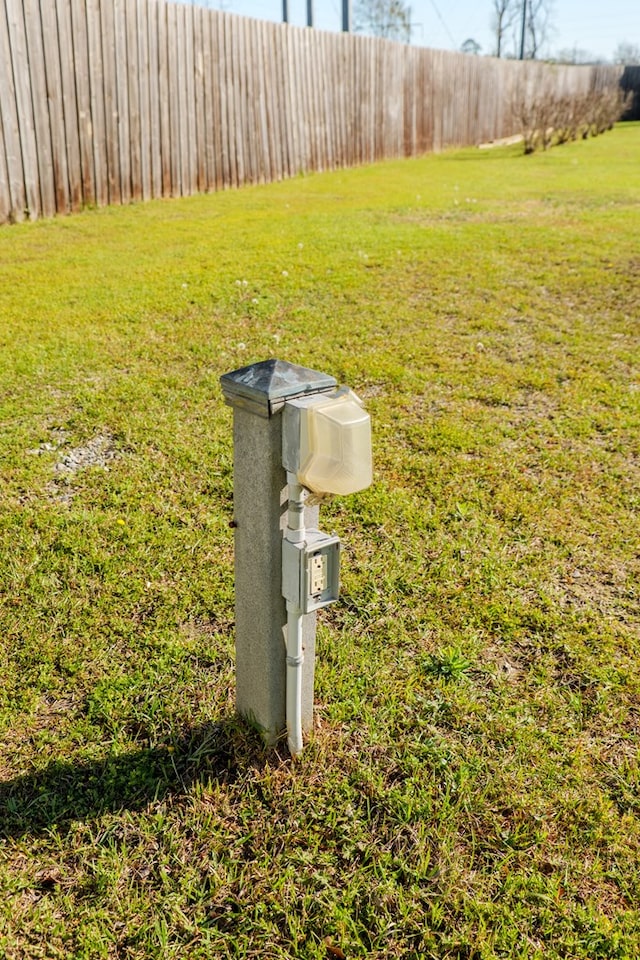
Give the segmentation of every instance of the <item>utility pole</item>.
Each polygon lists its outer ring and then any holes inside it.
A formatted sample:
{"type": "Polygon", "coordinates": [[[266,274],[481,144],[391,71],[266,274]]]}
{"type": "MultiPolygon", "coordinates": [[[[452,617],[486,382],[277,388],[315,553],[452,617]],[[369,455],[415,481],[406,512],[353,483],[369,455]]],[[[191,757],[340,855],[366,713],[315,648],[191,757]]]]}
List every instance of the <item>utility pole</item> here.
{"type": "Polygon", "coordinates": [[[314,23],[313,0],[307,0],[307,27],[313,27],[314,23]]]}
{"type": "Polygon", "coordinates": [[[525,41],[526,28],[527,6],[527,0],[523,0],[522,21],[521,34],[520,55],[519,59],[524,61],[525,41]]]}
{"type": "Polygon", "coordinates": [[[289,17],[288,0],[282,0],[282,15],[283,23],[289,23],[289,17]]]}
{"type": "Polygon", "coordinates": [[[351,32],[351,0],[342,0],[342,32],[351,32]]]}

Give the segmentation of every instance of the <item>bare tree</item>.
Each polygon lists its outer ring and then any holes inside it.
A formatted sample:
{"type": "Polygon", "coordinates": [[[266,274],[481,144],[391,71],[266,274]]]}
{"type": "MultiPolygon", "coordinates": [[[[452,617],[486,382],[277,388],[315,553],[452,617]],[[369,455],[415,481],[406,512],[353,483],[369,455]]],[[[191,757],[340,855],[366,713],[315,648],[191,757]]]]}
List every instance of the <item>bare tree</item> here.
{"type": "Polygon", "coordinates": [[[553,9],[553,0],[527,0],[526,7],[525,38],[525,59],[536,59],[549,39],[553,30],[552,21],[553,9]]]}
{"type": "Polygon", "coordinates": [[[494,30],[496,42],[495,49],[495,55],[500,58],[504,52],[504,43],[508,32],[513,25],[517,18],[519,7],[518,0],[493,0],[492,30],[494,30]]]}
{"type": "Polygon", "coordinates": [[[412,29],[411,16],[411,7],[400,0],[357,0],[354,16],[355,32],[363,33],[406,43],[410,42],[412,29]]]}
{"type": "Polygon", "coordinates": [[[640,45],[629,42],[619,42],[615,50],[613,57],[613,62],[617,64],[626,65],[640,65],[640,45]]]}

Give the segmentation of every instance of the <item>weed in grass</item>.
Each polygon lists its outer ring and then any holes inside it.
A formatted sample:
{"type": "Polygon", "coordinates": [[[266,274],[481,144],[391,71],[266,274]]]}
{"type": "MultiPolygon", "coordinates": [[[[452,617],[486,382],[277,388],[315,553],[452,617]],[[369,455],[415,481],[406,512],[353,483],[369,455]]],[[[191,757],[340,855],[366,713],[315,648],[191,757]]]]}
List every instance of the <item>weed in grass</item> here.
{"type": "Polygon", "coordinates": [[[460,679],[470,667],[471,663],[463,653],[458,649],[453,649],[449,648],[444,650],[439,654],[429,655],[423,667],[424,673],[428,676],[439,677],[445,680],[455,681],[460,679]]]}

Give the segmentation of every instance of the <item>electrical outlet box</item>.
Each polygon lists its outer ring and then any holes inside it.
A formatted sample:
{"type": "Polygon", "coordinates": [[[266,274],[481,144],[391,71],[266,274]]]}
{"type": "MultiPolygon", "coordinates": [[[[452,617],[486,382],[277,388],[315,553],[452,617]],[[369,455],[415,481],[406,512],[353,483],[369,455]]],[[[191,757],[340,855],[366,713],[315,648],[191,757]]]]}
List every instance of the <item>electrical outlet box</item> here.
{"type": "Polygon", "coordinates": [[[307,529],[305,542],[295,544],[283,538],[282,553],[282,592],[285,599],[297,605],[302,613],[308,613],[325,606],[337,600],[339,595],[339,573],[340,539],[334,535],[328,535],[316,529],[307,529]]]}

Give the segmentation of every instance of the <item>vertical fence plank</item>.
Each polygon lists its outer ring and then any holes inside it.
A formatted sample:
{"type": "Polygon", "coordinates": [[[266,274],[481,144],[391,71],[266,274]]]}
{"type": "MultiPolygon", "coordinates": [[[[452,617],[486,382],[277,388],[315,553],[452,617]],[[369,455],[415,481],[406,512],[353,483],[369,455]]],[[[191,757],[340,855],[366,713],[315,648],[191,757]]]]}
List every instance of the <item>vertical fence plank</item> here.
{"type": "Polygon", "coordinates": [[[405,157],[410,157],[413,153],[415,137],[415,119],[414,115],[415,93],[415,78],[413,68],[413,50],[406,50],[402,80],[403,118],[403,153],[405,157]]]}
{"type": "Polygon", "coordinates": [[[323,42],[322,57],[323,69],[322,73],[324,98],[323,97],[324,111],[324,120],[326,128],[327,160],[327,169],[335,169],[337,152],[336,117],[337,112],[335,90],[336,79],[335,68],[335,45],[332,38],[327,34],[323,34],[323,42]]]}
{"type": "Polygon", "coordinates": [[[180,129],[179,92],[180,79],[178,72],[178,6],[170,2],[166,7],[167,15],[166,31],[167,53],[167,100],[169,108],[169,126],[168,139],[170,154],[170,168],[171,196],[178,197],[181,193],[180,129]]]}
{"type": "Polygon", "coordinates": [[[235,45],[234,52],[234,63],[236,83],[236,120],[238,151],[238,155],[242,162],[242,175],[239,169],[239,184],[255,182],[254,173],[254,163],[252,135],[252,106],[250,102],[249,87],[250,79],[247,53],[246,20],[234,22],[235,45]]]}
{"type": "Polygon", "coordinates": [[[222,118],[221,113],[222,107],[219,74],[219,33],[220,19],[218,13],[212,12],[207,15],[208,27],[208,49],[209,53],[207,77],[207,98],[208,130],[212,153],[209,168],[209,183],[211,188],[219,190],[224,186],[222,155],[222,118]]]}
{"type": "Polygon", "coordinates": [[[40,196],[35,125],[32,106],[31,80],[22,0],[5,0],[9,41],[12,52],[13,76],[23,177],[26,214],[34,219],[39,216],[41,207],[40,196]]]}
{"type": "Polygon", "coordinates": [[[323,121],[322,92],[325,80],[322,74],[321,57],[321,46],[313,30],[309,30],[310,35],[308,44],[309,74],[309,79],[312,101],[312,120],[313,130],[312,134],[315,150],[314,169],[320,171],[325,170],[327,165],[326,158],[325,127],[323,121]]]}
{"type": "Polygon", "coordinates": [[[264,40],[266,33],[264,22],[256,21],[254,27],[254,81],[256,89],[256,120],[258,136],[258,143],[259,179],[261,183],[270,182],[277,178],[273,175],[271,148],[269,134],[267,98],[268,82],[264,54],[264,40]]]}
{"type": "Polygon", "coordinates": [[[233,115],[232,92],[232,83],[230,77],[231,54],[230,49],[229,25],[230,17],[227,13],[220,13],[218,21],[217,39],[218,49],[217,62],[221,104],[221,139],[222,181],[225,188],[237,185],[237,178],[231,129],[233,115]]]}
{"type": "MultiPolygon", "coordinates": [[[[146,200],[154,196],[152,177],[152,158],[154,151],[158,151],[158,129],[156,125],[156,133],[155,144],[153,143],[150,86],[150,57],[149,0],[137,0],[137,22],[136,27],[138,50],[138,71],[140,130],[140,186],[142,199],[146,200]]],[[[157,78],[157,59],[155,75],[157,78]]]]}
{"type": "Polygon", "coordinates": [[[203,10],[201,25],[202,89],[202,147],[203,153],[202,160],[205,184],[204,189],[208,191],[215,188],[215,152],[213,110],[213,88],[211,38],[211,13],[207,10],[203,10]]]}
{"type": "Polygon", "coordinates": [[[41,4],[41,12],[44,43],[45,73],[51,137],[52,160],[55,191],[56,213],[67,213],[71,207],[70,199],[64,114],[62,95],[62,82],[59,53],[58,24],[54,3],[41,4]]]}
{"type": "Polygon", "coordinates": [[[194,78],[195,100],[194,104],[195,122],[196,174],[198,192],[203,192],[208,188],[207,175],[207,163],[205,113],[205,51],[206,47],[204,26],[206,14],[203,8],[196,8],[194,12],[193,37],[194,47],[194,78]]]}
{"type": "Polygon", "coordinates": [[[349,98],[350,132],[351,155],[350,160],[350,166],[359,164],[361,153],[361,130],[360,126],[361,94],[359,79],[359,65],[362,46],[353,35],[350,39],[349,70],[349,81],[350,85],[349,98]]]}
{"type": "Polygon", "coordinates": [[[273,53],[273,64],[274,94],[272,99],[274,122],[274,135],[279,143],[278,156],[280,163],[279,178],[285,178],[291,175],[291,163],[289,129],[289,113],[287,97],[286,66],[286,47],[288,32],[288,26],[280,30],[273,24],[270,29],[273,53]]]}
{"type": "Polygon", "coordinates": [[[129,115],[129,137],[130,179],[131,199],[138,202],[142,197],[142,162],[140,84],[140,77],[138,31],[138,8],[139,0],[125,0],[124,10],[126,47],[126,60],[123,65],[123,74],[126,78],[128,117],[129,115]]]}
{"type": "Polygon", "coordinates": [[[417,149],[420,156],[431,150],[431,110],[429,89],[430,85],[429,61],[425,50],[420,50],[420,62],[418,88],[417,123],[418,127],[418,140],[417,149]]]}
{"type": "Polygon", "coordinates": [[[291,33],[293,57],[291,62],[293,70],[291,77],[291,84],[295,109],[294,120],[298,134],[298,159],[296,173],[302,173],[309,168],[309,115],[307,99],[307,87],[304,66],[303,31],[302,27],[291,27],[291,33]]]}
{"type": "Polygon", "coordinates": [[[5,93],[0,99],[0,119],[3,129],[3,137],[6,160],[6,176],[8,187],[8,200],[5,204],[9,211],[8,218],[15,221],[22,221],[25,215],[26,199],[23,171],[19,127],[9,33],[5,6],[5,11],[0,10],[0,88],[5,93]]]}
{"type": "Polygon", "coordinates": [[[433,150],[437,152],[441,151],[443,147],[443,127],[442,104],[442,52],[435,49],[432,53],[432,105],[434,122],[433,125],[433,150]]]}
{"type": "Polygon", "coordinates": [[[84,0],[71,0],[71,20],[74,69],[77,100],[77,112],[82,204],[94,204],[96,200],[94,153],[94,126],[92,120],[91,87],[89,63],[87,11],[84,0]]]}
{"type": "Polygon", "coordinates": [[[120,150],[118,128],[118,87],[116,79],[116,33],[114,4],[109,0],[100,0],[100,9],[102,49],[102,60],[104,72],[104,107],[107,147],[107,168],[109,203],[122,203],[120,163],[120,150]]]}
{"type": "Polygon", "coordinates": [[[281,36],[280,83],[280,114],[282,122],[280,127],[284,148],[285,166],[284,173],[285,177],[293,177],[298,171],[297,137],[295,128],[294,105],[292,90],[291,43],[291,27],[286,24],[281,36]]]}
{"type": "Polygon", "coordinates": [[[191,192],[189,176],[189,154],[187,108],[186,46],[186,39],[185,35],[186,25],[185,6],[179,5],[176,11],[176,25],[175,42],[176,56],[175,83],[177,84],[176,111],[177,124],[176,129],[177,142],[175,146],[178,158],[180,174],[177,195],[187,195],[191,192]]]}
{"type": "Polygon", "coordinates": [[[334,111],[335,147],[336,147],[335,160],[336,167],[346,166],[347,109],[346,90],[346,66],[347,54],[346,45],[349,37],[341,34],[334,42],[332,70],[334,95],[333,96],[334,111]]]}
{"type": "Polygon", "coordinates": [[[234,18],[232,19],[233,53],[232,61],[233,69],[234,108],[234,120],[238,177],[238,185],[252,182],[250,118],[247,90],[247,68],[245,50],[244,22],[234,18]]]}
{"type": "Polygon", "coordinates": [[[347,113],[348,121],[348,139],[347,146],[348,150],[347,161],[349,166],[357,165],[359,153],[358,106],[357,61],[359,47],[358,42],[359,38],[351,34],[347,38],[348,44],[347,63],[346,61],[348,84],[347,113]]]}
{"type": "Polygon", "coordinates": [[[312,140],[312,111],[310,91],[310,81],[307,50],[307,41],[310,30],[303,28],[296,28],[296,83],[299,93],[299,123],[301,131],[301,170],[305,171],[314,169],[314,146],[312,140]]]}
{"type": "Polygon", "coordinates": [[[160,71],[158,19],[160,6],[157,2],[145,0],[146,12],[148,77],[145,86],[144,94],[147,102],[149,147],[148,151],[149,173],[149,189],[151,197],[157,198],[162,196],[162,157],[160,103],[160,71]]]}
{"type": "Polygon", "coordinates": [[[48,105],[45,70],[44,50],[39,0],[24,0],[24,11],[28,50],[29,66],[32,88],[32,98],[37,155],[41,212],[44,217],[52,216],[56,213],[55,190],[48,105]]]}
{"type": "Polygon", "coordinates": [[[290,105],[291,129],[293,152],[293,176],[298,175],[304,170],[304,127],[301,121],[304,110],[302,103],[302,89],[299,82],[298,69],[298,29],[292,26],[288,32],[288,71],[287,80],[290,105]]]}
{"type": "Polygon", "coordinates": [[[131,201],[132,192],[131,173],[131,148],[127,57],[127,31],[126,0],[113,0],[114,16],[115,64],[116,96],[117,122],[117,139],[120,173],[121,202],[126,203],[131,201]]]}
{"type": "Polygon", "coordinates": [[[352,39],[351,34],[342,34],[340,38],[339,53],[337,67],[337,76],[339,77],[338,94],[339,149],[338,166],[350,166],[352,161],[351,148],[352,139],[351,118],[351,100],[350,65],[351,61],[350,50],[352,39]]]}
{"type": "Polygon", "coordinates": [[[195,89],[194,36],[194,7],[188,4],[184,9],[185,21],[184,44],[184,69],[185,81],[184,122],[183,131],[186,143],[186,154],[188,193],[192,194],[198,191],[198,166],[196,152],[196,112],[195,89]]]}
{"type": "Polygon", "coordinates": [[[359,162],[366,163],[371,162],[370,144],[371,138],[371,88],[369,82],[369,64],[371,53],[376,39],[368,37],[366,47],[362,45],[359,52],[357,78],[359,89],[359,114],[360,142],[360,157],[359,162]]]}
{"type": "Polygon", "coordinates": [[[56,0],[59,53],[61,71],[64,141],[66,149],[70,207],[73,212],[82,208],[82,183],[79,132],[78,127],[78,107],[76,91],[76,81],[73,48],[73,35],[70,0],[56,0]]]}
{"type": "MultiPolygon", "coordinates": [[[[2,118],[2,111],[0,102],[0,225],[8,223],[12,218],[10,187],[9,176],[6,159],[7,155],[2,118]]],[[[3,79],[2,71],[0,71],[0,85],[3,79]]]]}
{"type": "Polygon", "coordinates": [[[262,23],[262,41],[265,89],[265,108],[267,128],[268,148],[270,160],[271,180],[280,180],[284,177],[283,166],[282,138],[280,132],[280,121],[277,61],[278,55],[278,40],[279,34],[274,24],[262,23]]]}
{"type": "Polygon", "coordinates": [[[317,39],[312,45],[312,79],[314,90],[314,104],[318,157],[318,170],[323,171],[328,169],[328,156],[327,127],[325,113],[325,97],[324,90],[327,82],[324,59],[324,35],[320,34],[317,39]]]}
{"type": "Polygon", "coordinates": [[[321,110],[321,85],[322,81],[319,72],[319,46],[313,29],[308,29],[305,33],[306,42],[305,47],[307,80],[310,109],[310,132],[312,155],[312,169],[317,171],[325,169],[323,128],[321,110]]]}
{"type": "Polygon", "coordinates": [[[231,183],[228,131],[226,64],[225,44],[226,40],[226,14],[221,12],[215,14],[212,23],[212,55],[213,59],[212,70],[214,82],[216,88],[219,113],[219,135],[216,139],[216,145],[219,150],[217,162],[216,178],[222,188],[226,189],[231,183]]]}
{"type": "Polygon", "coordinates": [[[161,172],[162,196],[167,197],[172,196],[173,188],[172,117],[170,54],[170,32],[169,11],[176,9],[172,6],[163,4],[157,6],[158,56],[159,69],[157,93],[160,129],[161,157],[160,156],[161,172]]]}
{"type": "Polygon", "coordinates": [[[246,83],[245,88],[247,124],[247,133],[246,138],[249,144],[249,183],[259,183],[262,178],[259,108],[259,83],[256,73],[257,61],[255,20],[244,20],[244,58],[246,83]]]}
{"type": "Polygon", "coordinates": [[[328,169],[328,141],[327,137],[328,131],[325,113],[325,88],[327,81],[325,70],[323,36],[313,37],[310,49],[311,57],[310,70],[314,104],[314,136],[317,142],[317,171],[323,171],[328,169]]]}
{"type": "Polygon", "coordinates": [[[262,49],[262,24],[256,20],[251,22],[251,41],[252,91],[254,116],[255,146],[256,180],[262,184],[271,180],[266,116],[264,67],[262,49]]]}
{"type": "Polygon", "coordinates": [[[99,0],[86,0],[87,36],[88,77],[90,100],[90,116],[92,129],[95,202],[99,205],[106,205],[109,201],[108,163],[107,156],[107,130],[105,116],[105,75],[103,67],[101,26],[99,0]]]}
{"type": "Polygon", "coordinates": [[[117,81],[116,70],[116,43],[115,12],[113,0],[100,0],[102,55],[104,78],[104,102],[107,152],[108,188],[109,204],[122,202],[119,138],[117,81]]]}
{"type": "Polygon", "coordinates": [[[242,112],[245,120],[242,138],[245,158],[245,181],[249,183],[257,182],[257,172],[255,142],[255,116],[253,96],[253,80],[251,66],[251,31],[252,21],[243,18],[242,23],[239,24],[238,36],[240,41],[239,54],[241,93],[242,112]]]}
{"type": "Polygon", "coordinates": [[[235,17],[228,17],[230,48],[230,59],[228,63],[231,81],[229,104],[232,110],[229,121],[230,135],[233,145],[233,151],[235,158],[235,185],[240,187],[245,181],[245,168],[243,126],[245,118],[242,101],[240,76],[241,66],[239,59],[239,41],[238,37],[239,25],[235,17]]]}

